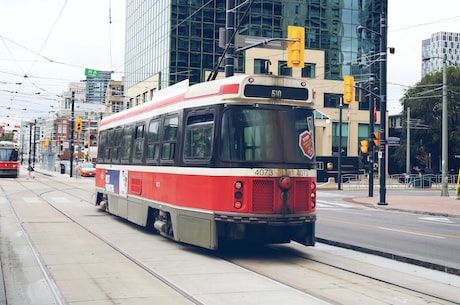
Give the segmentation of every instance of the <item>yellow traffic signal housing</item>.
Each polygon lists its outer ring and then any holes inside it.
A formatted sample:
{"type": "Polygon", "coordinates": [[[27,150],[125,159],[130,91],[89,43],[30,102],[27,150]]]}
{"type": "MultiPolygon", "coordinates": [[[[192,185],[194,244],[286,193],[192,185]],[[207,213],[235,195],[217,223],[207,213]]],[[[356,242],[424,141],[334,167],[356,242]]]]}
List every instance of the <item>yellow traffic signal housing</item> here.
{"type": "Polygon", "coordinates": [[[77,132],[81,132],[82,130],[82,118],[76,118],[75,121],[75,131],[77,132]]]}
{"type": "Polygon", "coordinates": [[[344,88],[343,103],[346,104],[353,104],[355,99],[354,78],[353,76],[344,76],[344,88]]]}
{"type": "Polygon", "coordinates": [[[380,132],[375,132],[373,133],[374,137],[373,142],[375,146],[378,146],[376,147],[380,146],[380,132]]]}
{"type": "Polygon", "coordinates": [[[361,145],[361,152],[364,153],[368,153],[369,148],[368,145],[368,143],[369,145],[368,140],[362,140],[360,141],[361,145]]]}
{"type": "Polygon", "coordinates": [[[288,61],[287,63],[288,67],[300,68],[304,68],[304,62],[305,40],[305,30],[303,27],[293,26],[288,26],[288,38],[292,41],[288,41],[288,50],[287,48],[288,56],[288,61]]]}

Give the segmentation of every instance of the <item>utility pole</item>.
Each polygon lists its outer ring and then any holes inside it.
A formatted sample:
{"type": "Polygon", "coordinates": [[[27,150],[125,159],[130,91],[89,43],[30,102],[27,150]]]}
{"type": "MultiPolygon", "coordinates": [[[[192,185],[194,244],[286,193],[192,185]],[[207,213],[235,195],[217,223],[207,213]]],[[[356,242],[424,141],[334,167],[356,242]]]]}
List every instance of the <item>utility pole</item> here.
{"type": "Polygon", "coordinates": [[[36,143],[37,127],[37,121],[35,118],[34,123],[34,127],[33,144],[33,159],[32,163],[33,161],[32,167],[35,168],[36,151],[36,143]]]}
{"type": "Polygon", "coordinates": [[[234,61],[235,47],[234,43],[235,21],[235,10],[234,12],[235,4],[235,0],[226,0],[226,37],[227,51],[225,54],[225,77],[230,77],[234,75],[234,61]]]}
{"type": "MultiPolygon", "coordinates": [[[[373,138],[372,136],[374,131],[375,115],[375,98],[373,94],[374,92],[374,64],[373,61],[370,67],[371,69],[371,74],[369,80],[369,127],[368,150],[368,164],[369,170],[368,168],[369,173],[368,190],[368,197],[373,197],[374,179],[374,153],[375,155],[374,148],[373,138]]],[[[371,59],[374,55],[373,52],[371,59]]]]}
{"type": "Polygon", "coordinates": [[[442,98],[442,165],[442,185],[441,196],[449,197],[448,188],[448,131],[447,94],[447,64],[446,59],[444,59],[443,66],[443,75],[442,98]]]}
{"type": "Polygon", "coordinates": [[[70,143],[69,147],[70,151],[70,177],[73,177],[73,165],[74,145],[74,105],[75,93],[76,92],[72,91],[71,100],[71,113],[70,132],[70,143]]]}
{"type": "Polygon", "coordinates": [[[386,133],[386,116],[387,108],[386,101],[387,71],[387,55],[386,51],[387,47],[387,26],[386,17],[384,13],[382,13],[380,23],[380,93],[380,145],[379,150],[380,166],[380,196],[379,200],[378,205],[389,205],[386,201],[386,140],[387,142],[386,133]]]}
{"type": "Polygon", "coordinates": [[[406,174],[410,174],[411,173],[410,158],[410,132],[411,126],[410,111],[410,107],[407,107],[407,118],[406,135],[407,139],[406,150],[406,174]]]}

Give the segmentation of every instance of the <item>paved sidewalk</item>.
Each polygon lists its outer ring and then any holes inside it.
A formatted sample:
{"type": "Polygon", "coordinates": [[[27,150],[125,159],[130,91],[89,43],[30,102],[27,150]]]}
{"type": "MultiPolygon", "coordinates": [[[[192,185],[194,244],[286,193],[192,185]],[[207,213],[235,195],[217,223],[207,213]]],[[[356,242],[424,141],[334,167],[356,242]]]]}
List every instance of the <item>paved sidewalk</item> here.
{"type": "Polygon", "coordinates": [[[401,210],[418,213],[441,216],[460,217],[460,200],[455,196],[446,197],[436,196],[397,196],[387,195],[386,198],[387,205],[379,205],[379,197],[378,195],[373,197],[349,198],[347,201],[377,208],[401,210]]]}

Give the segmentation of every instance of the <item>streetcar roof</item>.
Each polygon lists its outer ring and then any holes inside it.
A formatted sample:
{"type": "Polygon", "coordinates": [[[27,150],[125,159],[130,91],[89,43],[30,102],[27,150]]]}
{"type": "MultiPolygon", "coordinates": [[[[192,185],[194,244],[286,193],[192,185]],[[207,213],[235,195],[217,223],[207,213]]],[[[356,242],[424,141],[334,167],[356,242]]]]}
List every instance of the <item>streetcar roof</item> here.
{"type": "MultiPolygon", "coordinates": [[[[183,81],[174,85],[168,87],[155,93],[152,100],[145,103],[104,118],[101,122],[101,129],[105,129],[148,118],[157,115],[190,107],[223,103],[231,103],[232,98],[236,102],[241,103],[245,102],[252,103],[257,99],[257,103],[263,103],[264,99],[268,103],[273,103],[273,100],[268,98],[248,97],[244,95],[243,89],[246,84],[251,84],[282,87],[305,88],[310,90],[310,86],[303,80],[285,77],[269,75],[239,75],[221,79],[197,84],[190,86],[188,80],[183,81]],[[218,100],[211,98],[218,96],[218,100]]],[[[308,93],[308,100],[286,100],[282,101],[295,106],[312,106],[312,94],[308,93]]]]}

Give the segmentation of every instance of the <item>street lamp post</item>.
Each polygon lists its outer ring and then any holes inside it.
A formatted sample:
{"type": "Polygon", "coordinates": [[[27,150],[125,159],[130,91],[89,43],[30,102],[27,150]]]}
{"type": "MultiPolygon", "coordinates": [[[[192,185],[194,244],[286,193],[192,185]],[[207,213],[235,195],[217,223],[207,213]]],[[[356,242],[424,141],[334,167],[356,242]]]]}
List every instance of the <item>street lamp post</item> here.
{"type": "MultiPolygon", "coordinates": [[[[387,70],[387,23],[385,14],[382,12],[380,19],[380,32],[378,33],[367,28],[365,29],[379,36],[380,40],[379,60],[380,64],[380,81],[379,85],[380,93],[379,99],[380,107],[380,142],[378,155],[380,172],[380,196],[378,205],[387,205],[386,198],[386,122],[386,118],[387,106],[386,102],[387,70]]],[[[358,33],[361,33],[365,27],[361,26],[357,26],[358,33]]],[[[390,52],[393,53],[395,49],[391,48],[390,52]]],[[[369,109],[370,113],[374,109],[369,109]]]]}

